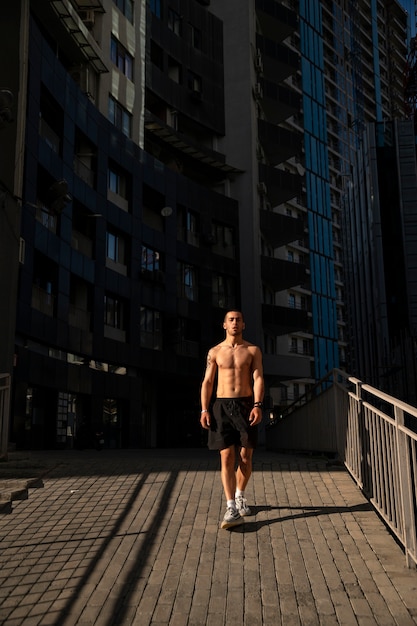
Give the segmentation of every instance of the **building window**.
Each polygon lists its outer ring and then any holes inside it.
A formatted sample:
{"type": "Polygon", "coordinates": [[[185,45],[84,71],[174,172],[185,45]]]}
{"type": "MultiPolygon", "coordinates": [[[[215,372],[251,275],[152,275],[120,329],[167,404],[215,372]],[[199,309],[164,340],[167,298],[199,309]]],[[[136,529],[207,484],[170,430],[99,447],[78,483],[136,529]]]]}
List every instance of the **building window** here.
{"type": "Polygon", "coordinates": [[[201,332],[200,324],[198,321],[189,319],[179,318],[177,322],[177,326],[174,333],[173,333],[175,349],[176,353],[184,356],[188,356],[197,358],[199,354],[199,347],[201,332]]]}
{"type": "Polygon", "coordinates": [[[182,69],[180,65],[176,60],[169,56],[168,61],[168,78],[178,84],[182,84],[182,74],[181,69],[182,69]]]}
{"type": "Polygon", "coordinates": [[[123,182],[121,177],[119,173],[109,167],[109,189],[114,193],[125,197],[123,186],[123,182]]]}
{"type": "Polygon", "coordinates": [[[179,15],[176,11],[171,8],[169,8],[168,13],[168,28],[177,35],[181,37],[182,27],[182,20],[181,15],[179,15]]]}
{"type": "Polygon", "coordinates": [[[151,13],[160,19],[161,17],[161,0],[150,0],[150,7],[151,13]]]}
{"type": "Polygon", "coordinates": [[[36,220],[40,222],[43,226],[52,232],[56,234],[57,230],[57,216],[51,215],[50,211],[46,206],[42,204],[38,204],[36,211],[36,220]]]}
{"type": "Polygon", "coordinates": [[[290,348],[290,352],[293,353],[297,354],[298,350],[298,342],[297,338],[291,338],[290,348]]]}
{"type": "Polygon", "coordinates": [[[129,207],[131,198],[131,192],[130,175],[115,164],[111,163],[110,162],[108,170],[108,189],[107,198],[112,202],[125,211],[129,211],[129,207]]]}
{"type": "Polygon", "coordinates": [[[294,294],[289,294],[288,299],[288,304],[289,308],[295,309],[296,307],[296,298],[294,294]]]}
{"type": "Polygon", "coordinates": [[[128,20],[132,23],[133,23],[133,0],[113,0],[113,2],[128,20]]]}
{"type": "Polygon", "coordinates": [[[55,309],[56,299],[58,292],[58,268],[50,259],[39,253],[35,252],[34,256],[33,273],[32,298],[31,307],[49,316],[55,316],[55,309]]]}
{"type": "Polygon", "coordinates": [[[80,178],[90,186],[94,188],[96,178],[97,162],[96,158],[97,154],[97,147],[78,129],[76,129],[75,140],[74,171],[80,178]]]}
{"type": "Polygon", "coordinates": [[[112,328],[120,330],[125,330],[125,309],[124,302],[120,299],[116,297],[108,295],[104,295],[104,324],[112,328]]]}
{"type": "Polygon", "coordinates": [[[160,253],[157,251],[142,245],[142,249],[141,266],[142,270],[153,272],[160,270],[160,253]]]}
{"type": "Polygon", "coordinates": [[[275,337],[273,336],[265,333],[264,338],[264,343],[265,349],[264,347],[265,354],[274,354],[276,353],[275,342],[276,344],[275,337]]]}
{"type": "Polygon", "coordinates": [[[190,23],[189,26],[190,38],[191,44],[195,49],[200,50],[201,50],[201,42],[202,38],[201,35],[201,31],[190,23]]]}
{"type": "Polygon", "coordinates": [[[179,296],[187,299],[191,301],[198,301],[198,295],[197,274],[196,270],[193,266],[186,263],[180,263],[178,273],[178,286],[179,296]]]}
{"type": "Polygon", "coordinates": [[[127,276],[128,271],[127,262],[127,254],[126,241],[125,237],[114,231],[109,230],[106,234],[106,267],[123,275],[127,276]]]}
{"type": "Polygon", "coordinates": [[[118,101],[111,96],[109,96],[109,103],[108,116],[111,123],[112,123],[128,137],[132,136],[131,135],[131,120],[132,116],[118,101]]]}
{"type": "Polygon", "coordinates": [[[214,306],[222,308],[231,308],[234,306],[235,296],[235,284],[233,278],[221,274],[213,276],[212,281],[212,302],[214,306]]]}
{"type": "Polygon", "coordinates": [[[162,338],[161,317],[161,313],[158,311],[144,307],[140,307],[140,346],[156,350],[162,350],[162,338]]]}
{"type": "Polygon", "coordinates": [[[235,236],[234,229],[226,224],[218,223],[213,223],[213,236],[214,244],[212,250],[217,254],[231,258],[235,258],[235,236]]]}
{"type": "Polygon", "coordinates": [[[202,91],[202,80],[200,76],[191,71],[188,72],[187,85],[189,90],[195,95],[196,95],[200,96],[202,91]]]}
{"type": "Polygon", "coordinates": [[[263,303],[273,305],[275,302],[275,292],[268,286],[264,284],[262,286],[262,291],[263,303]]]}
{"type": "Polygon", "coordinates": [[[117,236],[116,236],[111,233],[107,233],[106,242],[106,256],[114,261],[118,261],[119,251],[118,240],[117,236]]]}
{"type": "Polygon", "coordinates": [[[177,224],[178,234],[178,239],[192,245],[199,246],[199,216],[198,214],[183,207],[178,209],[178,220],[177,224]]]}
{"type": "Polygon", "coordinates": [[[150,54],[151,62],[162,71],[163,71],[164,67],[164,53],[162,48],[153,41],[151,41],[150,48],[150,54]]]}
{"type": "Polygon", "coordinates": [[[120,42],[112,35],[111,38],[111,60],[117,67],[128,79],[133,80],[133,58],[120,42]]]}
{"type": "Polygon", "coordinates": [[[47,88],[42,85],[40,95],[39,130],[39,134],[53,152],[60,154],[62,149],[64,121],[63,110],[47,88]]]}

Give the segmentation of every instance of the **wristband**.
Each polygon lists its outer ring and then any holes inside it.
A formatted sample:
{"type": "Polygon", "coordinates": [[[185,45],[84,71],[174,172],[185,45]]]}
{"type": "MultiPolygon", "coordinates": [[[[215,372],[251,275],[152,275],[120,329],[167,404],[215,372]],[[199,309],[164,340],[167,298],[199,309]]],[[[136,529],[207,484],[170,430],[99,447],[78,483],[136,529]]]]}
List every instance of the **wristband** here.
{"type": "Polygon", "coordinates": [[[255,407],[253,408],[263,408],[263,403],[261,402],[255,402],[253,406],[255,407]]]}
{"type": "Polygon", "coordinates": [[[209,411],[207,410],[209,409],[203,409],[205,410],[201,410],[201,414],[209,411]]]}

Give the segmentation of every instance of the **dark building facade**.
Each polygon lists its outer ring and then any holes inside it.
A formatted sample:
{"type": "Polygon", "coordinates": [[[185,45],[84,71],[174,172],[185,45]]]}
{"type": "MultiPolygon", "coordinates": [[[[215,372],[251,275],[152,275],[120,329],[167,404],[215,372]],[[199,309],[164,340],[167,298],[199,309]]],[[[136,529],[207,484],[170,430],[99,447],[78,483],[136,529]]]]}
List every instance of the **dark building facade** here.
{"type": "MultiPolygon", "coordinates": [[[[20,268],[17,314],[12,439],[19,447],[60,447],[91,444],[91,436],[102,431],[106,447],[201,445],[198,421],[198,394],[207,348],[222,338],[221,324],[227,306],[239,306],[238,203],[210,188],[212,180],[225,177],[226,164],[223,156],[200,147],[197,155],[180,145],[169,152],[157,98],[167,96],[163,75],[153,77],[146,122],[147,153],[127,133],[108,120],[74,80],[64,48],[43,25],[43,9],[35,5],[30,15],[28,101],[26,128],[24,191],[21,234],[26,244],[24,262],[20,268]]],[[[212,85],[211,93],[198,95],[188,88],[172,97],[196,129],[220,132],[225,128],[222,101],[221,42],[220,34],[197,72],[212,85]]]]}
{"type": "Polygon", "coordinates": [[[417,279],[416,275],[417,235],[417,172],[414,119],[410,118],[368,125],[364,134],[362,148],[358,153],[356,167],[352,168],[352,178],[347,197],[346,246],[350,251],[346,268],[351,321],[351,349],[349,355],[349,371],[366,382],[413,405],[417,402],[416,385],[417,279]]]}

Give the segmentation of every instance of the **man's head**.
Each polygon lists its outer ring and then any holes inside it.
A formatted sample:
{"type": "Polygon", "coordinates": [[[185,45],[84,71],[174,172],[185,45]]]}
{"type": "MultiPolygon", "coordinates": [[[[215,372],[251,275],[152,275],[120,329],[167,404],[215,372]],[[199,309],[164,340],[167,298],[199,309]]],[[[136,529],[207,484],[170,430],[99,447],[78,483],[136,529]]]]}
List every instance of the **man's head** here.
{"type": "Polygon", "coordinates": [[[245,327],[245,325],[242,312],[235,310],[231,310],[226,313],[224,318],[223,327],[226,331],[226,333],[232,335],[232,336],[241,335],[245,327]]]}

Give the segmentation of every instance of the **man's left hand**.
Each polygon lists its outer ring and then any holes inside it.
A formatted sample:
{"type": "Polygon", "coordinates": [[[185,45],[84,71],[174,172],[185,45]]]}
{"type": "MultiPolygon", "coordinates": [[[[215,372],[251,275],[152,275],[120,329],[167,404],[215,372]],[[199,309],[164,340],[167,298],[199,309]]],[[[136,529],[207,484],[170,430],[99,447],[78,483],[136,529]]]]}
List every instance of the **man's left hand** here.
{"type": "Polygon", "coordinates": [[[251,426],[253,426],[259,424],[262,420],[262,409],[258,407],[254,407],[251,412],[249,418],[249,422],[251,426]]]}

